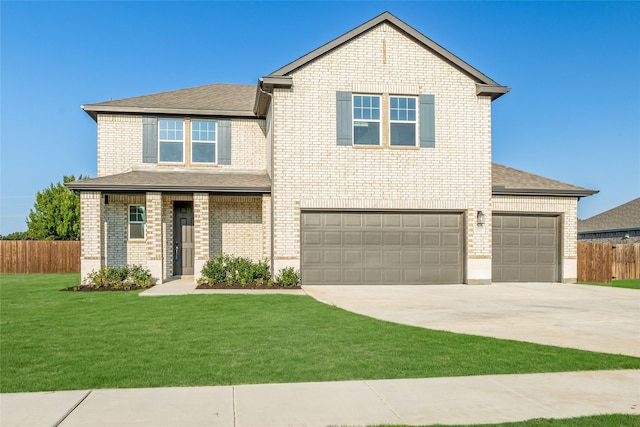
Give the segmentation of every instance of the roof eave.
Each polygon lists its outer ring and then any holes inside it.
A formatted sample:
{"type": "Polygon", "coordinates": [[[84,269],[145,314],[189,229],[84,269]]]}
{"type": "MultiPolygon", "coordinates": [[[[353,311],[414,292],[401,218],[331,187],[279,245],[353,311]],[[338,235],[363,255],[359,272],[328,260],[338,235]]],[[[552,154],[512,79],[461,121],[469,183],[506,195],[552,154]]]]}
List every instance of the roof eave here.
{"type": "Polygon", "coordinates": [[[287,89],[291,88],[293,84],[293,80],[291,76],[274,76],[270,75],[259,78],[256,93],[253,110],[254,114],[259,117],[263,117],[267,114],[270,102],[270,94],[272,94],[274,88],[283,88],[287,89]]]}
{"type": "Polygon", "coordinates": [[[512,89],[506,86],[477,83],[476,84],[476,96],[490,96],[492,101],[507,93],[512,89]]]}
{"type": "Polygon", "coordinates": [[[270,193],[272,189],[268,186],[249,187],[243,186],[199,186],[169,185],[152,184],[148,185],[141,184],[137,185],[127,184],[96,184],[84,182],[71,182],[64,185],[75,191],[94,191],[117,192],[140,192],[153,191],[176,192],[207,192],[230,193],[270,193]]]}
{"type": "Polygon", "coordinates": [[[492,187],[492,195],[517,195],[528,196],[532,195],[547,196],[579,197],[584,197],[593,195],[599,192],[598,190],[580,189],[542,189],[520,188],[505,188],[504,186],[496,185],[492,187]]]}
{"type": "Polygon", "coordinates": [[[251,110],[224,110],[202,109],[188,109],[174,108],[152,107],[134,107],[90,104],[81,106],[81,108],[95,120],[97,120],[97,114],[100,113],[150,114],[169,115],[188,115],[211,116],[237,117],[248,118],[256,118],[255,113],[251,110]]]}
{"type": "Polygon", "coordinates": [[[590,234],[611,233],[618,232],[626,232],[640,230],[640,225],[635,227],[613,228],[612,229],[590,230],[578,230],[577,234],[579,235],[590,234]]]}

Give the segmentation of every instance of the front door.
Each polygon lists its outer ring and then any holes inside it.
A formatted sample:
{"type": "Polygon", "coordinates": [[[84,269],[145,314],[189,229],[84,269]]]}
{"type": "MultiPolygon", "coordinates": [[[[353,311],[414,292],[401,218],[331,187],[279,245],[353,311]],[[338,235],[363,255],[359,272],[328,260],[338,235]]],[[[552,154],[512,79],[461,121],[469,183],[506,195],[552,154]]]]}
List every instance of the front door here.
{"type": "Polygon", "coordinates": [[[193,206],[192,202],[175,202],[174,207],[174,249],[173,253],[174,267],[174,275],[178,276],[194,274],[194,223],[193,206]]]}

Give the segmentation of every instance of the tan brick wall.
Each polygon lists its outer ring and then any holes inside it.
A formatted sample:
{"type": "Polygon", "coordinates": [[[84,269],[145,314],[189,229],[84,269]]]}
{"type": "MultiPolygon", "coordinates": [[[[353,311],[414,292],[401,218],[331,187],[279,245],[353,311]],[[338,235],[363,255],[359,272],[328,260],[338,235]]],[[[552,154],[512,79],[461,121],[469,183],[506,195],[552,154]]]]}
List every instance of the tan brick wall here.
{"type": "Polygon", "coordinates": [[[195,254],[195,260],[208,260],[210,257],[210,237],[209,233],[210,219],[209,207],[210,207],[209,195],[206,193],[194,193],[194,218],[195,254]]]}
{"type": "Polygon", "coordinates": [[[385,24],[381,24],[329,54],[294,72],[292,89],[276,89],[274,95],[274,150],[275,258],[295,266],[299,261],[299,210],[308,207],[336,207],[348,209],[449,209],[467,212],[467,252],[469,257],[487,258],[491,255],[490,232],[475,226],[475,211],[490,212],[491,114],[490,98],[476,96],[475,81],[385,24]],[[336,91],[380,94],[435,95],[436,148],[418,149],[344,147],[336,145],[336,91]]]}
{"type": "Polygon", "coordinates": [[[132,166],[142,164],[142,116],[138,115],[106,114],[98,114],[97,118],[98,132],[98,177],[121,173],[128,171],[132,166]]]}
{"type": "Polygon", "coordinates": [[[232,255],[249,257],[255,261],[265,259],[264,231],[262,214],[263,208],[263,197],[211,196],[209,208],[210,216],[210,253],[212,257],[222,252],[232,255]]]}
{"type": "MultiPolygon", "coordinates": [[[[142,163],[142,115],[98,114],[98,177],[121,173],[134,169],[176,168],[175,164],[167,165],[142,163]]],[[[232,165],[189,165],[189,162],[185,163],[185,167],[202,168],[222,168],[248,170],[265,170],[266,160],[266,123],[264,119],[232,119],[232,165]]],[[[185,149],[185,158],[188,157],[185,149]]]]}
{"type": "MultiPolygon", "coordinates": [[[[119,195],[109,194],[109,204],[104,205],[104,218],[102,234],[103,250],[105,254],[105,265],[112,266],[123,266],[129,264],[139,264],[147,268],[149,257],[146,240],[128,240],[128,207],[133,204],[146,206],[146,200],[144,195],[119,195]]],[[[148,233],[148,226],[144,232],[148,233]]]]}

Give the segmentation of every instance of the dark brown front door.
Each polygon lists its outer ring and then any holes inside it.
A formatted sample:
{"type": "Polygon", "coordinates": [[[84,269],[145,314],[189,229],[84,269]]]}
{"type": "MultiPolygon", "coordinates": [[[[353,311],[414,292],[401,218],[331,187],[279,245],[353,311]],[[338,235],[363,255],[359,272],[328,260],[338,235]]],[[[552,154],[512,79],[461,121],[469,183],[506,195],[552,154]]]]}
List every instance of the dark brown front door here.
{"type": "Polygon", "coordinates": [[[175,202],[174,207],[174,249],[173,253],[174,265],[174,275],[178,276],[185,275],[194,275],[194,225],[193,206],[192,202],[175,202]]]}

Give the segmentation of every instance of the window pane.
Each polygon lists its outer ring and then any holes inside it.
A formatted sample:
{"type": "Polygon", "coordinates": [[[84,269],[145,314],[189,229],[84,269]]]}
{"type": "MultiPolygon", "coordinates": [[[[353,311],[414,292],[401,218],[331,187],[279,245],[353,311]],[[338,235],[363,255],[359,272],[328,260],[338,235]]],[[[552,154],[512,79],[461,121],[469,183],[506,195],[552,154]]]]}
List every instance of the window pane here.
{"type": "Polygon", "coordinates": [[[416,121],[416,111],[414,110],[409,110],[408,113],[408,120],[411,121],[416,121]]]}
{"type": "Polygon", "coordinates": [[[372,103],[371,105],[375,108],[379,108],[380,106],[380,98],[377,96],[373,96],[371,97],[372,103]]]}
{"type": "Polygon", "coordinates": [[[212,121],[192,121],[192,141],[209,141],[214,142],[216,137],[215,133],[216,127],[216,123],[212,121]]]}
{"type": "Polygon", "coordinates": [[[416,106],[416,99],[414,98],[408,98],[408,108],[411,109],[415,110],[416,106]]]}
{"type": "Polygon", "coordinates": [[[144,237],[144,223],[130,223],[129,226],[130,233],[129,234],[129,238],[132,239],[143,239],[144,237]]]}
{"type": "Polygon", "coordinates": [[[354,125],[354,145],[379,145],[379,133],[380,127],[379,123],[368,122],[355,122],[354,125]]]}
{"type": "Polygon", "coordinates": [[[398,104],[398,98],[394,97],[391,97],[390,100],[390,107],[393,108],[397,108],[398,104]]]}
{"type": "Polygon", "coordinates": [[[160,142],[159,147],[160,145],[160,162],[183,162],[183,147],[182,143],[166,142],[160,142]]]}
{"type": "Polygon", "coordinates": [[[362,105],[362,97],[360,96],[354,96],[354,106],[357,107],[361,107],[362,105]]]}
{"type": "Polygon", "coordinates": [[[416,146],[416,129],[415,124],[411,123],[391,123],[390,128],[390,144],[394,146],[416,146]]]}
{"type": "Polygon", "coordinates": [[[211,163],[215,163],[215,144],[211,143],[193,143],[193,162],[211,163]]]}

